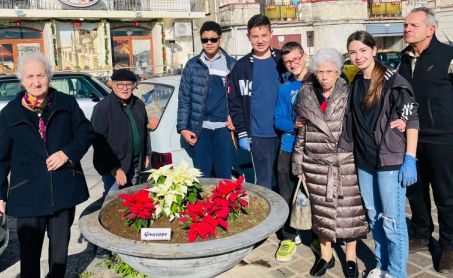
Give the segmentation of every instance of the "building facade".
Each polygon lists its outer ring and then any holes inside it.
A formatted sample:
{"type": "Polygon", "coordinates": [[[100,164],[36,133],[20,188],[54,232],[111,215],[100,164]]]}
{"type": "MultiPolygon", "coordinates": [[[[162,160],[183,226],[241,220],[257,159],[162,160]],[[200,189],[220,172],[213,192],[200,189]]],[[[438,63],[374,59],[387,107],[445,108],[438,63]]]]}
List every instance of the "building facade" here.
{"type": "Polygon", "coordinates": [[[113,68],[129,68],[143,78],[180,68],[190,54],[194,52],[192,34],[192,19],[205,18],[205,0],[158,0],[154,1],[132,0],[0,0],[0,71],[4,73],[14,72],[19,57],[29,52],[41,51],[50,59],[56,71],[85,71],[97,75],[109,75],[113,68]]]}
{"type": "Polygon", "coordinates": [[[249,0],[210,0],[208,10],[210,19],[217,20],[222,26],[224,30],[224,47],[229,53],[240,56],[250,51],[250,44],[247,38],[246,23],[253,14],[264,13],[271,19],[273,31],[272,45],[277,48],[281,47],[285,42],[293,40],[300,42],[304,48],[311,56],[317,50],[324,47],[334,47],[344,54],[346,50],[346,40],[351,33],[358,30],[366,30],[376,38],[380,49],[393,50],[402,50],[405,46],[403,39],[403,25],[405,16],[415,7],[426,6],[433,8],[437,15],[439,26],[437,33],[439,40],[446,42],[453,39],[453,0],[316,0],[263,0],[259,1],[249,0]]]}

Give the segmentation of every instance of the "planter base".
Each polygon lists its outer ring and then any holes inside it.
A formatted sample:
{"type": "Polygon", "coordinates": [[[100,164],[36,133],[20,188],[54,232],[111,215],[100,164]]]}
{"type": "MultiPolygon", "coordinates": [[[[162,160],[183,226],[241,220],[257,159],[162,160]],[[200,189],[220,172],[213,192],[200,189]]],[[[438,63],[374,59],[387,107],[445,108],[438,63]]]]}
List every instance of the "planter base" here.
{"type": "Polygon", "coordinates": [[[159,278],[175,277],[198,278],[204,278],[213,277],[222,273],[234,267],[254,248],[252,246],[229,253],[205,257],[185,259],[159,259],[143,258],[122,254],[118,254],[126,263],[139,272],[159,278]]]}

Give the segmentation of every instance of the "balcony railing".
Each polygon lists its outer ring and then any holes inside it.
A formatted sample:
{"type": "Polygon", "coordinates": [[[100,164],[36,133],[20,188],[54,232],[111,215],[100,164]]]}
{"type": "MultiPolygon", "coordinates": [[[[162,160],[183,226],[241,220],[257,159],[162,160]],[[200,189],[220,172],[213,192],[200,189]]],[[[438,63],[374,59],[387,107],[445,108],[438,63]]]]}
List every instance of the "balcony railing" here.
{"type": "Polygon", "coordinates": [[[100,0],[95,4],[91,6],[81,8],[65,4],[61,1],[57,0],[0,0],[0,9],[16,9],[61,10],[81,9],[96,10],[123,11],[150,11],[157,12],[161,11],[164,12],[204,12],[204,0],[100,0]]]}
{"type": "Polygon", "coordinates": [[[274,21],[277,20],[277,21],[284,20],[295,20],[297,16],[296,13],[296,7],[293,5],[267,5],[265,8],[265,12],[266,16],[268,16],[270,20],[274,21]]]}
{"type": "Polygon", "coordinates": [[[402,15],[401,6],[401,1],[399,0],[369,0],[368,4],[369,8],[369,13],[370,17],[398,17],[402,15]]]}

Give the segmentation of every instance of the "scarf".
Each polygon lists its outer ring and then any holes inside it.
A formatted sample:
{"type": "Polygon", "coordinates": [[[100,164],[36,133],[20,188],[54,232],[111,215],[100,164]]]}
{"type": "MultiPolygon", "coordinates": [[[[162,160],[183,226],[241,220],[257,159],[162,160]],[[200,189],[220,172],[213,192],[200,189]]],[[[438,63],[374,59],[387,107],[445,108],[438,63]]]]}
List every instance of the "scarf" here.
{"type": "Polygon", "coordinates": [[[39,133],[45,145],[46,143],[46,127],[45,123],[43,119],[43,113],[46,108],[46,107],[51,105],[50,98],[46,98],[44,101],[40,102],[35,100],[28,95],[28,93],[25,93],[23,97],[23,104],[25,104],[27,108],[36,113],[37,113],[38,119],[38,127],[39,133]]]}

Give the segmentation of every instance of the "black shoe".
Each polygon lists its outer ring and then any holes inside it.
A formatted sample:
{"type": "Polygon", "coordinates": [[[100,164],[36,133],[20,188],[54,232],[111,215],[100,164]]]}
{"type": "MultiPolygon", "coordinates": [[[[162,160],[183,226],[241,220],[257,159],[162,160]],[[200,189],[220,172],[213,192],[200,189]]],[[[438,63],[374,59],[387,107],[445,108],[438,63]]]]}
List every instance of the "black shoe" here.
{"type": "Polygon", "coordinates": [[[327,269],[333,268],[335,265],[335,259],[333,255],[331,259],[329,262],[326,261],[322,258],[319,259],[311,269],[310,271],[310,275],[314,277],[320,277],[324,275],[326,273],[327,269]]]}
{"type": "Polygon", "coordinates": [[[345,277],[348,278],[357,278],[359,277],[359,273],[357,265],[357,263],[353,261],[346,261],[346,270],[345,277]]]}

